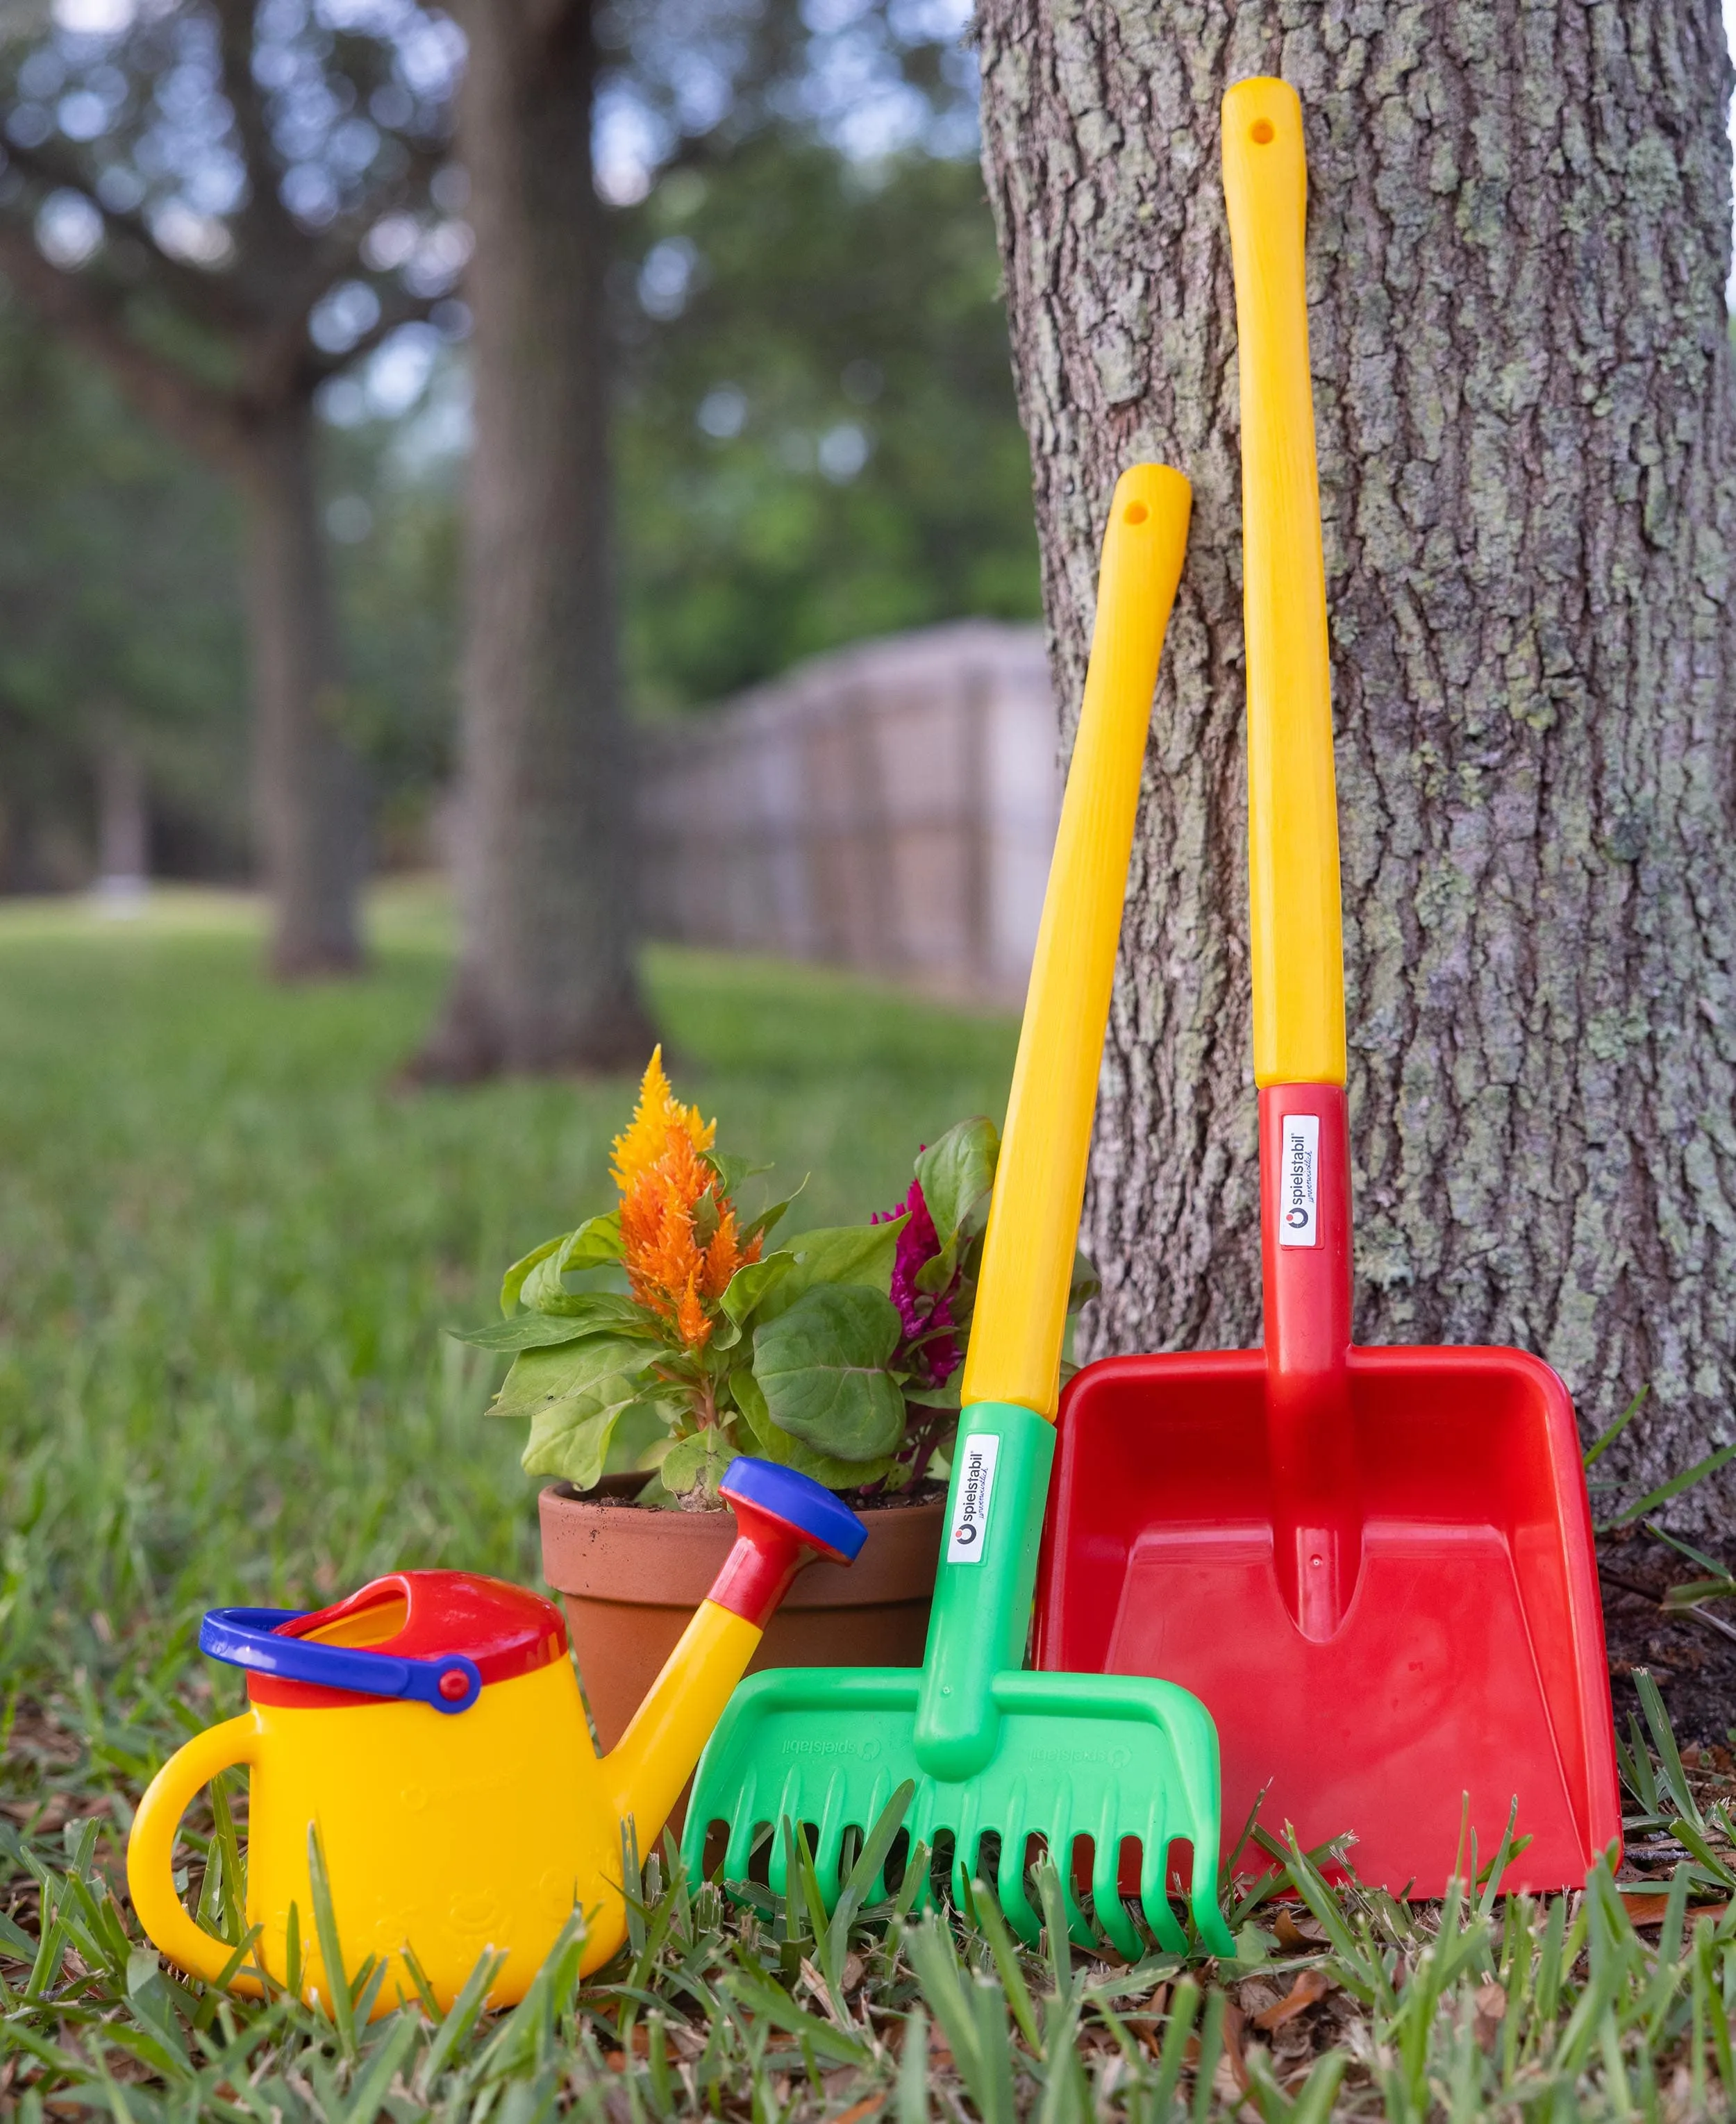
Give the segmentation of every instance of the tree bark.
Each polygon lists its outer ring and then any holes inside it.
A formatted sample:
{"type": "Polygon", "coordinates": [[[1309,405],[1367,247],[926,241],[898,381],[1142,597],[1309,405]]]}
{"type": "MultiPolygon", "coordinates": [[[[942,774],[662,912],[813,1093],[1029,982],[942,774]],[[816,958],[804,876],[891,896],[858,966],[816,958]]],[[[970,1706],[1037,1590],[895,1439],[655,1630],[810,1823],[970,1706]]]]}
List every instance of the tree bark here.
{"type": "Polygon", "coordinates": [[[440,1022],[415,1069],[424,1077],[466,1079],[495,1073],[614,1069],[641,1064],[653,1040],[634,972],[630,765],[620,702],[611,561],[603,214],[593,186],[590,148],[595,56],[587,5],[479,0],[463,15],[470,44],[459,122],[477,242],[468,286],[474,307],[475,435],[467,521],[468,640],[464,668],[459,855],[463,924],[459,966],[440,1022]]]}
{"type": "Polygon", "coordinates": [[[272,913],[271,968],[280,979],[308,978],[354,971],[363,957],[355,915],[365,857],[365,809],[360,769],[341,731],[343,693],[338,632],[318,510],[313,408],[297,397],[245,425],[233,453],[247,516],[245,573],[254,696],[253,747],[256,826],[272,913]]]}
{"type": "MultiPolygon", "coordinates": [[[[1588,1436],[1646,1385],[1651,1402],[1609,1461],[1633,1493],[1736,1434],[1727,1384],[1736,1336],[1736,856],[1730,571],[1736,519],[1725,282],[1730,243],[1729,59],[1714,0],[1661,0],[1644,8],[1443,0],[1379,10],[1337,0],[983,0],[984,166],[1002,242],[1022,411],[1032,441],[1055,674],[1070,719],[1084,679],[1097,543],[1116,472],[1141,457],[1174,463],[1195,484],[1193,539],[1160,682],[1084,1234],[1106,1277],[1089,1351],[1249,1344],[1259,1334],[1258,1231],[1249,1031],[1235,317],[1219,163],[1219,100],[1237,78],[1281,73],[1302,96],[1310,162],[1310,320],[1330,605],[1348,984],[1358,1340],[1516,1342],[1541,1352],[1566,1376],[1588,1436]]],[[[1702,1524],[1736,1489],[1723,1477],[1687,1500],[1684,1520],[1702,1524]]]]}

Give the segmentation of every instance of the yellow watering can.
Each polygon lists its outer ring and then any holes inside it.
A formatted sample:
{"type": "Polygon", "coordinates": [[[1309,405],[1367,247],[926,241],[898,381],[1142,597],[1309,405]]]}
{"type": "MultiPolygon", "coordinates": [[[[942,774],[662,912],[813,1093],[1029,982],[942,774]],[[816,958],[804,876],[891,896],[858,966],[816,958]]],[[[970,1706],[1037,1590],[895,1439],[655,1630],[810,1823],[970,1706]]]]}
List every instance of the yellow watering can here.
{"type": "MultiPolygon", "coordinates": [[[[172,1850],[180,1817],[199,1788],[227,1767],[250,1769],[247,1921],[260,1928],[252,1961],[278,1984],[288,1982],[293,1910],[302,1997],[331,1996],[316,1933],[308,1847],[317,1833],[343,1958],[352,1975],[370,1953],[389,1965],[377,2012],[417,1995],[402,1957],[407,1948],[442,2007],[449,2007],[484,1952],[506,1953],[489,2004],[520,2000],[576,1907],[587,1920],[582,1971],[605,1962],[624,1938],[623,1826],[631,1819],[641,1850],[648,1852],[788,1584],[814,1555],[853,1562],[866,1535],[859,1519],[829,1492],[793,1470],[744,1456],[732,1462],[721,1487],[736,1514],[738,1539],[717,1577],[614,1752],[600,1760],[591,1742],[559,1609],[546,1599],[490,1577],[450,1571],[398,1572],[318,1613],[227,1608],[205,1614],[200,1648],[248,1671],[248,1710],[188,1742],[159,1770],[138,1808],[128,1848],[128,1885],[140,1924],[167,1958],[207,1982],[222,1980],[235,1952],[190,1918],[172,1883],[172,1850]]],[[[257,1975],[233,1974],[231,1989],[258,1995],[257,1975]]]]}

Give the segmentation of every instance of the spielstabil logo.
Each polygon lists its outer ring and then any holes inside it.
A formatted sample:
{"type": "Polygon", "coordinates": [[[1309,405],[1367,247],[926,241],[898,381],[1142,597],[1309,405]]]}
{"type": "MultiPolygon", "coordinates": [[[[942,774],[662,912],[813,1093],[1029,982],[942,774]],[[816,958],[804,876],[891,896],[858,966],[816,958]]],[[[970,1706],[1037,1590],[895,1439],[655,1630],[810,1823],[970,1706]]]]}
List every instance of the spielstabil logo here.
{"type": "Polygon", "coordinates": [[[955,1501],[946,1555],[948,1562],[975,1563],[981,1559],[1000,1440],[995,1434],[970,1434],[961,1441],[958,1450],[955,1501]]]}
{"type": "Polygon", "coordinates": [[[1315,1247],[1320,1243],[1318,1224],[1318,1177],[1320,1121],[1316,1116],[1292,1114],[1283,1116],[1278,1207],[1278,1238],[1282,1248],[1315,1247]]]}

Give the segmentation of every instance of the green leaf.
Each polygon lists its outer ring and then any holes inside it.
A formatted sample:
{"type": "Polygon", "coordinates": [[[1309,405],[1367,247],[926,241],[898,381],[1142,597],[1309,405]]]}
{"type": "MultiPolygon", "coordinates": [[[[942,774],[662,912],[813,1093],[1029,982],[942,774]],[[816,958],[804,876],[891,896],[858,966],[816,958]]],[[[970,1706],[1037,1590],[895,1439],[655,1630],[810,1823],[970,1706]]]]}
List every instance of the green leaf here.
{"type": "Polygon", "coordinates": [[[616,1210],[590,1219],[569,1236],[559,1258],[560,1273],[577,1272],[621,1259],[623,1253],[619,1210],[616,1210]]]}
{"type": "Polygon", "coordinates": [[[633,1299],[618,1293],[591,1292],[569,1296],[559,1316],[543,1312],[521,1312],[507,1319],[472,1330],[449,1329],[446,1332],[454,1340],[487,1350],[502,1351],[552,1347],[605,1332],[654,1341],[661,1339],[656,1326],[633,1299]]]}
{"type": "Polygon", "coordinates": [[[707,1149],[699,1154],[700,1159],[716,1175],[719,1191],[724,1196],[732,1198],[741,1186],[748,1179],[770,1171],[769,1166],[755,1166],[745,1157],[707,1149]]]}
{"type": "Polygon", "coordinates": [[[778,1318],[761,1325],[755,1336],[753,1370],[774,1422],[830,1455],[859,1463],[893,1452],[904,1434],[904,1397],[886,1368],[900,1336],[901,1318],[888,1297],[859,1284],[816,1285],[778,1318]]]}
{"type": "Polygon", "coordinates": [[[521,1304],[550,1314],[564,1315],[582,1308],[599,1293],[568,1293],[562,1281],[565,1274],[593,1269],[619,1260],[621,1254],[619,1212],[593,1219],[566,1238],[558,1248],[536,1262],[524,1278],[518,1294],[521,1304]]]}
{"type": "Polygon", "coordinates": [[[807,1178],[804,1178],[790,1196],[766,1206],[741,1229],[741,1240],[744,1245],[756,1237],[764,1238],[769,1236],[806,1187],[807,1178]]]}
{"type": "Polygon", "coordinates": [[[520,1464],[526,1473],[564,1479],[582,1491],[590,1489],[600,1479],[614,1431],[628,1412],[642,1405],[642,1378],[617,1373],[588,1393],[553,1400],[535,1412],[520,1464]]]}
{"type": "Polygon", "coordinates": [[[791,1236],[783,1249],[793,1256],[793,1265],[760,1306],[760,1318],[764,1324],[788,1312],[809,1290],[828,1285],[859,1285],[884,1294],[889,1291],[898,1236],[908,1219],[901,1217],[877,1224],[827,1228],[791,1236]]]}
{"type": "Polygon", "coordinates": [[[853,1489],[884,1478],[894,1465],[888,1456],[863,1464],[820,1453],[773,1421],[759,1384],[750,1370],[742,1369],[730,1374],[729,1384],[736,1409],[741,1412],[747,1442],[755,1454],[791,1468],[833,1490],[853,1489]]]}
{"type": "Polygon", "coordinates": [[[1101,1279],[1094,1265],[1083,1252],[1076,1250],[1070,1279],[1066,1308],[1070,1313],[1076,1310],[1089,1300],[1099,1295],[1102,1288],[1101,1279]]]}
{"type": "Polygon", "coordinates": [[[719,1304],[725,1316],[739,1328],[744,1325],[769,1291],[790,1272],[796,1262],[793,1252],[782,1250],[737,1269],[723,1293],[719,1304]]]}
{"type": "Polygon", "coordinates": [[[1000,1148],[1000,1135],[991,1121],[978,1116],[956,1125],[918,1156],[915,1169],[943,1251],[955,1253],[960,1240],[980,1234],[986,1226],[1000,1148]]]}
{"type": "Polygon", "coordinates": [[[507,1417],[532,1417],[551,1402],[584,1396],[614,1374],[629,1373],[644,1379],[655,1353],[642,1342],[614,1335],[593,1335],[557,1348],[526,1350],[517,1357],[490,1412],[507,1417]]]}
{"type": "Polygon", "coordinates": [[[720,1429],[708,1426],[674,1443],[662,1459],[657,1470],[665,1487],[675,1495],[685,1495],[703,1486],[709,1497],[716,1497],[719,1482],[736,1454],[720,1429]]]}
{"type": "Polygon", "coordinates": [[[545,1242],[515,1262],[506,1271],[501,1284],[500,1303],[503,1315],[510,1316],[518,1305],[524,1282],[531,1270],[559,1249],[574,1235],[569,1232],[545,1242]]]}

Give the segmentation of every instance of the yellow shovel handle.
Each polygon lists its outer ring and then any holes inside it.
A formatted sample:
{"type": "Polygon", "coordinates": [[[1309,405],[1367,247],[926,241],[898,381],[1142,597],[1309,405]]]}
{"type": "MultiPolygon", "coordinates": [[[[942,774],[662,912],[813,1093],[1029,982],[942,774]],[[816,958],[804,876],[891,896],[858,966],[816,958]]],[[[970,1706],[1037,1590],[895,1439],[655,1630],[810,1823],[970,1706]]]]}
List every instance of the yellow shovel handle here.
{"type": "Polygon", "coordinates": [[[992,1200],[962,1387],[962,1403],[1013,1402],[1054,1419],[1070,1283],[1158,660],[1183,557],[1192,497],[1188,481],[1164,465],[1131,467],[1118,480],[1104,537],[1090,661],[1038,935],[992,1200]]]}
{"type": "Polygon", "coordinates": [[[1225,96],[1221,116],[1223,170],[1234,265],[1240,360],[1250,851],[1250,919],[1256,1083],[1344,1083],[1345,1055],[1341,909],[1325,594],[1303,261],[1307,178],[1299,98],[1289,85],[1273,78],[1240,82],[1225,96]]]}

